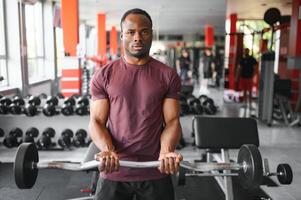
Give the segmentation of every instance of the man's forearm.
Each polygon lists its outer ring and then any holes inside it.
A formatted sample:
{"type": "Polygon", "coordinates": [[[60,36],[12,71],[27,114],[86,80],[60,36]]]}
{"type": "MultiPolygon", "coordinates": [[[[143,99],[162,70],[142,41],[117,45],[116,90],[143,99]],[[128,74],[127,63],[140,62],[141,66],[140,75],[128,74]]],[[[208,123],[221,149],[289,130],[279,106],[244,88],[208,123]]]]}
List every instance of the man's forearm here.
{"type": "Polygon", "coordinates": [[[178,118],[176,118],[167,123],[162,133],[161,138],[161,148],[160,153],[164,153],[171,152],[175,151],[175,149],[180,139],[182,133],[181,128],[180,122],[178,118]]]}
{"type": "Polygon", "coordinates": [[[110,135],[108,130],[104,124],[100,123],[95,120],[91,120],[89,124],[89,130],[90,136],[96,146],[102,151],[114,150],[114,145],[113,147],[112,140],[111,135],[110,135]]]}

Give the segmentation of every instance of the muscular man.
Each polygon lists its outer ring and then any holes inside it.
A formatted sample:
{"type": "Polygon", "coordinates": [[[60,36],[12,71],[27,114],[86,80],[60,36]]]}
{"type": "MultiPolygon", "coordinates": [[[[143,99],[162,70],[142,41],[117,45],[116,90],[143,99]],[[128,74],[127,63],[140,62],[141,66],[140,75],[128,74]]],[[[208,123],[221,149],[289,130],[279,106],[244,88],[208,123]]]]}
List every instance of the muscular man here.
{"type": "Polygon", "coordinates": [[[174,192],[170,176],[178,171],[179,163],[182,159],[181,155],[174,151],[181,134],[181,127],[179,119],[179,94],[181,86],[181,81],[175,70],[149,56],[149,52],[152,42],[152,20],[148,13],[140,9],[133,9],[126,12],[121,19],[121,40],[125,51],[121,58],[106,65],[100,70],[96,71],[91,82],[91,90],[92,98],[89,129],[90,135],[94,143],[102,151],[95,156],[101,163],[98,169],[101,171],[95,196],[97,200],[132,200],[135,195],[138,200],[174,200],[174,192]],[[119,167],[119,160],[141,161],[149,161],[160,160],[160,168],[146,168],[142,169],[119,167]]]}

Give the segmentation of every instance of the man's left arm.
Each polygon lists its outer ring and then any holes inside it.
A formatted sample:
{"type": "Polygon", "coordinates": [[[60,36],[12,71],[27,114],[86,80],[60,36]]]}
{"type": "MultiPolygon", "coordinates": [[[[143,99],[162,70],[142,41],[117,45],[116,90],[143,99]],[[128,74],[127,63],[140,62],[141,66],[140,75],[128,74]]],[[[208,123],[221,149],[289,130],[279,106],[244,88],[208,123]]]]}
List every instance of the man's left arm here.
{"type": "Polygon", "coordinates": [[[159,161],[160,159],[160,165],[159,170],[163,173],[170,174],[174,174],[178,172],[179,166],[180,161],[184,158],[179,154],[175,152],[176,147],[180,139],[182,132],[182,131],[179,118],[179,109],[180,111],[179,101],[176,99],[170,98],[166,98],[163,103],[163,114],[165,125],[165,127],[160,138],[161,146],[159,161]]]}

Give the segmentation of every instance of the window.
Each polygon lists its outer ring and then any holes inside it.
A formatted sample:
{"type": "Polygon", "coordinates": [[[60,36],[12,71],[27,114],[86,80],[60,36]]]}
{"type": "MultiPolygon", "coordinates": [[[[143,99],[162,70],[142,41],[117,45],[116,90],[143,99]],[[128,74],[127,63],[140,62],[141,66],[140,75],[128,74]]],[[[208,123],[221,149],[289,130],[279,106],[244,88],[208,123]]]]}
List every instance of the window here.
{"type": "Polygon", "coordinates": [[[44,63],[45,55],[44,51],[43,22],[43,10],[41,1],[36,3],[37,4],[31,5],[25,4],[25,20],[26,34],[27,46],[28,68],[28,72],[29,84],[46,78],[45,68],[44,63]]]}
{"type": "Polygon", "coordinates": [[[8,85],[7,76],[7,65],[6,58],[7,60],[6,51],[6,45],[5,36],[5,32],[4,7],[4,0],[0,0],[0,78],[4,80],[0,81],[0,87],[2,86],[6,86],[8,85]]]}
{"type": "Polygon", "coordinates": [[[62,74],[62,68],[63,64],[62,63],[62,59],[64,58],[64,54],[63,37],[63,30],[61,28],[57,27],[55,28],[56,40],[56,49],[57,65],[57,76],[61,76],[62,74]]]}

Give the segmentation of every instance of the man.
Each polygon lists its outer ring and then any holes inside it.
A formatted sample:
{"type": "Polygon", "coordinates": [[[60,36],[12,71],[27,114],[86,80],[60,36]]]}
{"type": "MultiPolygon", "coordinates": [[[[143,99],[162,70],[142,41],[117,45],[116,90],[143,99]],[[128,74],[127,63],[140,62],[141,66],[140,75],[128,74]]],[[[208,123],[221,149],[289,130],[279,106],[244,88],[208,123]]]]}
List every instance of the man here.
{"type": "Polygon", "coordinates": [[[239,70],[238,72],[240,79],[240,84],[241,88],[243,91],[243,100],[245,104],[246,107],[249,99],[249,105],[251,109],[252,96],[253,78],[255,71],[255,67],[257,63],[257,62],[253,56],[249,55],[249,50],[250,49],[246,48],[244,50],[244,55],[240,62],[239,66],[239,70]],[[248,92],[248,96],[247,94],[248,92]]]}
{"type": "Polygon", "coordinates": [[[203,73],[203,76],[201,80],[200,89],[200,94],[207,94],[209,93],[208,88],[208,79],[212,79],[214,74],[215,66],[214,58],[212,52],[210,48],[206,47],[203,55],[201,59],[200,60],[200,71],[204,72],[203,73]]]}
{"type": "Polygon", "coordinates": [[[140,9],[133,9],[126,12],[121,19],[121,39],[125,52],[121,58],[108,64],[94,74],[91,84],[92,101],[91,105],[89,130],[92,140],[101,151],[96,156],[96,160],[100,160],[99,170],[101,171],[95,196],[97,200],[132,200],[135,195],[138,200],[174,200],[174,192],[169,174],[175,174],[178,170],[182,156],[176,153],[175,149],[181,134],[181,128],[179,118],[179,96],[181,81],[175,70],[149,56],[149,52],[152,41],[152,20],[148,13],[140,9]],[[160,159],[160,168],[144,168],[143,169],[119,167],[119,160],[141,161],[151,161],[160,159]]]}
{"type": "Polygon", "coordinates": [[[182,49],[181,55],[176,61],[176,65],[177,69],[180,74],[181,79],[183,84],[185,84],[189,79],[188,73],[190,69],[190,60],[188,51],[186,49],[182,49]]]}

